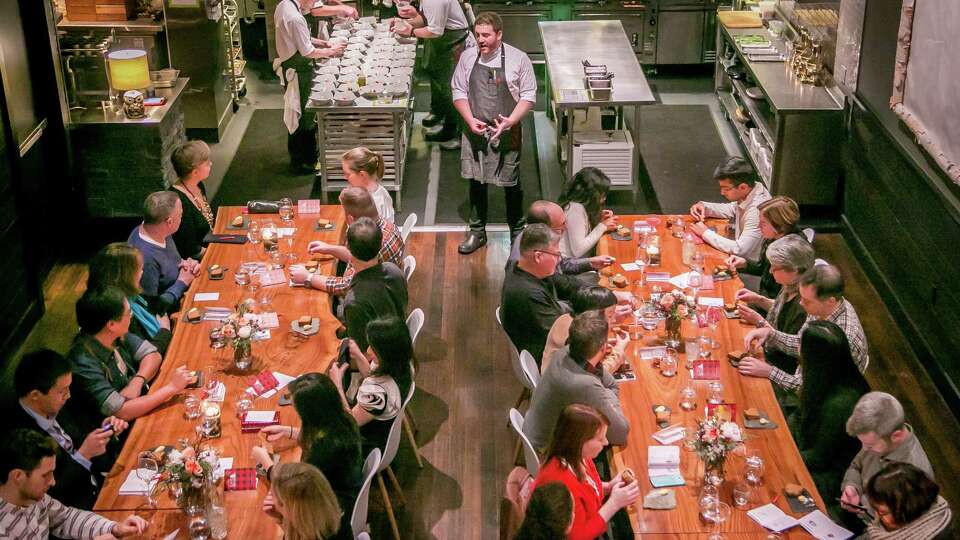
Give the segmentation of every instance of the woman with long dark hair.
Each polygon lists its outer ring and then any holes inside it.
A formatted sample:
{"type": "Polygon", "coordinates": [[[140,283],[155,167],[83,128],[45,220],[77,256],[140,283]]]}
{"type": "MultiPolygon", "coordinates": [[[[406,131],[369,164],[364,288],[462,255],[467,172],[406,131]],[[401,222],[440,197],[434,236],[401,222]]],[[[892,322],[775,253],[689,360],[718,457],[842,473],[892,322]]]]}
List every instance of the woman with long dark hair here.
{"type": "Polygon", "coordinates": [[[551,482],[542,485],[534,490],[527,505],[523,521],[513,540],[565,540],[573,524],[573,499],[571,493],[562,482],[551,482]]]}
{"type": "Polygon", "coordinates": [[[331,366],[329,374],[341,396],[342,406],[348,410],[360,427],[364,452],[374,448],[384,449],[393,419],[398,415],[413,381],[413,375],[416,365],[409,331],[404,321],[395,315],[373,320],[367,324],[366,335],[369,346],[365,354],[361,352],[354,341],[350,340],[350,358],[362,378],[355,400],[349,400],[343,387],[343,374],[350,367],[346,364],[331,366]]]}
{"type": "MultiPolygon", "coordinates": [[[[319,373],[306,373],[293,381],[287,386],[293,397],[293,405],[301,420],[301,428],[285,425],[270,426],[260,430],[268,442],[281,444],[288,439],[298,442],[302,450],[301,460],[318,468],[329,482],[341,507],[345,509],[345,522],[348,527],[349,514],[352,510],[362,482],[362,470],[361,439],[357,424],[351,415],[342,407],[338,390],[329,378],[319,373]]],[[[269,471],[273,461],[268,449],[256,445],[251,452],[254,460],[269,471]]]]}
{"type": "Polygon", "coordinates": [[[583,257],[594,250],[597,243],[604,233],[617,229],[617,220],[612,211],[603,209],[610,186],[610,180],[601,170],[594,167],[586,167],[577,172],[565,186],[558,200],[558,204],[563,208],[566,216],[566,228],[560,243],[561,254],[565,257],[583,257]]]}
{"type": "Polygon", "coordinates": [[[800,363],[805,376],[800,391],[800,406],[790,419],[791,431],[803,458],[820,493],[839,493],[844,472],[861,447],[859,441],[846,433],[846,423],[860,397],[870,390],[852,357],[847,337],[839,326],[829,321],[817,320],[809,323],[801,334],[800,363]]]}
{"type": "Polygon", "coordinates": [[[574,501],[573,522],[567,536],[568,540],[592,540],[605,533],[609,521],[616,512],[635,501],[640,493],[636,480],[628,484],[618,475],[609,482],[602,482],[593,461],[607,444],[606,434],[608,423],[605,417],[592,407],[581,404],[571,404],[564,409],[559,418],[545,456],[545,463],[534,483],[535,488],[553,482],[562,482],[571,493],[574,501]]]}
{"type": "Polygon", "coordinates": [[[124,293],[127,298],[132,314],[129,332],[149,341],[164,355],[172,339],[170,319],[166,314],[154,314],[148,308],[148,303],[141,295],[140,279],[143,272],[143,257],[139,250],[125,242],[113,242],[101,249],[90,261],[87,288],[91,290],[101,290],[107,287],[115,287],[124,293]]]}
{"type": "Polygon", "coordinates": [[[865,488],[865,493],[876,514],[876,520],[868,526],[866,537],[872,540],[945,540],[955,537],[955,529],[952,525],[952,513],[947,502],[939,493],[939,486],[923,471],[911,464],[902,462],[891,462],[872,477],[865,488]]]}

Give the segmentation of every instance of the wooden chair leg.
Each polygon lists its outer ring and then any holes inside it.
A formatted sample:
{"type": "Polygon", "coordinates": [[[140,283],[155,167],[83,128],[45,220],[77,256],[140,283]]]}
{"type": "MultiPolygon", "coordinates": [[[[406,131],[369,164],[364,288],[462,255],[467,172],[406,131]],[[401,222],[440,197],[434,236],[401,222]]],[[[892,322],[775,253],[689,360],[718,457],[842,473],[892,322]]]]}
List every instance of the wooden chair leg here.
{"type": "Polygon", "coordinates": [[[419,429],[415,420],[415,418],[411,410],[410,412],[409,408],[405,410],[405,421],[409,422],[410,427],[414,433],[418,433],[419,429]]]}
{"type": "Polygon", "coordinates": [[[393,471],[391,466],[388,466],[386,470],[387,474],[396,493],[399,499],[400,506],[406,506],[405,497],[402,489],[393,471]]]}
{"type": "Polygon", "coordinates": [[[388,515],[388,519],[390,523],[394,539],[395,540],[401,540],[389,495],[388,493],[382,477],[382,473],[377,473],[377,478],[379,489],[388,515]]]}
{"type": "Polygon", "coordinates": [[[409,422],[407,422],[407,417],[405,416],[402,422],[404,430],[407,436],[409,442],[413,450],[419,468],[423,469],[423,463],[419,448],[416,442],[414,435],[414,431],[411,427],[409,422]]]}

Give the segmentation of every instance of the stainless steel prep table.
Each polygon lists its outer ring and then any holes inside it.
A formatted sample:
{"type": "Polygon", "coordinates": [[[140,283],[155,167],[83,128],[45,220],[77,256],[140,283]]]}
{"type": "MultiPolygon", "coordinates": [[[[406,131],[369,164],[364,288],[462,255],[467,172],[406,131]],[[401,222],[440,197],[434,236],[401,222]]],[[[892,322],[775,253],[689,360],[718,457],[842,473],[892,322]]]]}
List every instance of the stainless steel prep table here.
{"type": "MultiPolygon", "coordinates": [[[[547,95],[555,111],[557,123],[557,148],[562,160],[561,126],[565,120],[567,129],[565,170],[568,178],[573,177],[574,110],[598,106],[619,108],[619,117],[623,123],[623,106],[634,106],[634,117],[631,131],[634,147],[633,171],[634,175],[630,187],[636,199],[640,166],[640,106],[656,102],[620,20],[599,20],[592,21],[538,22],[544,49],[545,60],[547,71],[547,95]],[[611,99],[603,101],[592,101],[585,87],[582,59],[587,59],[594,64],[603,64],[615,74],[611,99]]],[[[613,186],[624,190],[629,186],[613,186]]]]}
{"type": "Polygon", "coordinates": [[[312,100],[307,103],[306,112],[317,115],[318,160],[321,167],[321,190],[325,193],[329,191],[340,191],[348,185],[342,173],[340,156],[346,151],[359,146],[365,146],[383,156],[385,171],[380,183],[388,190],[394,192],[397,210],[401,207],[402,180],[405,167],[405,157],[412,125],[413,100],[409,92],[406,97],[393,99],[390,103],[372,102],[361,96],[352,106],[318,105],[312,100]]]}

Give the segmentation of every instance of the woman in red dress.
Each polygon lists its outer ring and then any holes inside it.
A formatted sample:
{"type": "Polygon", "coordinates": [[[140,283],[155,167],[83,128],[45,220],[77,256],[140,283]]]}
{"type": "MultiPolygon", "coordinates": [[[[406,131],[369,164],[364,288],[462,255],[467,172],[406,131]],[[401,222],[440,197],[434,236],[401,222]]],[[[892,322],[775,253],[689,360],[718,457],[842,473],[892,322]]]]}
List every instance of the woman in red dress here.
{"type": "Polygon", "coordinates": [[[535,480],[534,489],[549,482],[562,482],[569,490],[574,500],[573,523],[567,534],[568,540],[594,540],[606,532],[608,522],[618,510],[633,503],[639,497],[639,487],[636,480],[629,484],[622,480],[620,473],[607,483],[601,480],[593,461],[608,443],[606,437],[608,422],[602,414],[587,405],[573,404],[566,407],[558,420],[553,437],[545,456],[545,463],[535,480]]]}

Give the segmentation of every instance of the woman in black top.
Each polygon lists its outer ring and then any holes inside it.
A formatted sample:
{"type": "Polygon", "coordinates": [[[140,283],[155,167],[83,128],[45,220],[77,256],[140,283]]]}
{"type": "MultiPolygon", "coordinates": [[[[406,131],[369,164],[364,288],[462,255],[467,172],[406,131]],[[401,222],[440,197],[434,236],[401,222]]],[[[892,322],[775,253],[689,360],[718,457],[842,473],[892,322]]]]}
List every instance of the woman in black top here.
{"type": "Polygon", "coordinates": [[[340,392],[342,404],[359,424],[363,442],[363,451],[367,453],[374,448],[384,449],[392,423],[401,410],[403,402],[412,384],[415,367],[412,344],[408,328],[403,320],[395,315],[370,321],[366,327],[366,336],[369,346],[364,356],[354,342],[350,340],[350,356],[362,378],[356,398],[350,401],[342,388],[343,374],[349,366],[337,364],[331,366],[329,374],[340,392]]]}
{"type": "Polygon", "coordinates": [[[806,239],[798,227],[800,215],[798,206],[794,200],[784,196],[776,196],[758,205],[759,215],[759,227],[764,240],[761,246],[760,257],[757,261],[748,261],[741,257],[733,255],[729,256],[726,261],[727,265],[738,269],[741,273],[760,276],[759,294],[768,298],[773,298],[779,293],[781,286],[776,280],[770,271],[770,263],[764,255],[771,242],[788,235],[796,235],[800,238],[806,239]]]}
{"type": "MultiPolygon", "coordinates": [[[[815,254],[813,248],[806,240],[795,235],[788,235],[772,242],[765,252],[765,259],[769,262],[770,273],[782,288],[774,300],[745,289],[737,291],[737,300],[748,303],[766,311],[765,318],[749,307],[740,306],[739,313],[746,322],[760,326],[770,325],[776,330],[790,334],[798,334],[807,316],[800,302],[798,283],[801,275],[815,265],[815,254]]],[[[764,348],[766,362],[792,374],[798,365],[796,359],[776,350],[764,348]]],[[[753,359],[741,363],[740,371],[748,375],[759,376],[751,371],[752,364],[759,361],[753,359]]]]}
{"type": "MultiPolygon", "coordinates": [[[[349,519],[363,480],[362,473],[361,437],[353,417],[343,409],[338,391],[329,378],[319,373],[307,373],[290,382],[289,390],[292,394],[294,407],[301,419],[302,427],[298,429],[292,426],[269,426],[261,430],[269,442],[281,442],[287,439],[296,440],[302,448],[301,460],[318,468],[330,483],[344,512],[344,525],[349,528],[349,519]]],[[[267,469],[273,464],[269,451],[257,445],[252,451],[253,458],[263,467],[267,469]]]]}
{"type": "MultiPolygon", "coordinates": [[[[871,390],[852,357],[848,340],[842,329],[832,321],[816,320],[808,324],[801,335],[800,352],[800,363],[804,374],[803,383],[799,393],[800,405],[796,412],[788,419],[791,431],[802,457],[821,494],[840,494],[842,477],[850,462],[860,449],[859,439],[847,435],[846,423],[860,397],[871,390]]],[[[828,509],[839,511],[839,506],[831,496],[828,500],[828,509]]]]}
{"type": "Polygon", "coordinates": [[[178,179],[169,189],[177,194],[182,203],[183,215],[179,229],[172,236],[179,252],[183,258],[191,258],[200,261],[207,247],[203,240],[213,227],[215,214],[208,201],[203,181],[209,176],[212,165],[209,146],[202,141],[194,140],[185,143],[175,150],[170,158],[178,179]]]}

